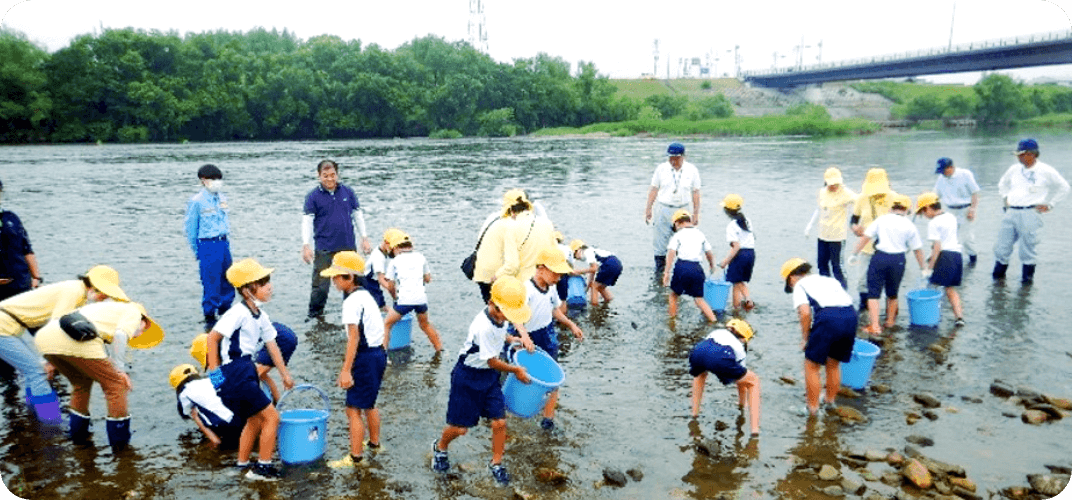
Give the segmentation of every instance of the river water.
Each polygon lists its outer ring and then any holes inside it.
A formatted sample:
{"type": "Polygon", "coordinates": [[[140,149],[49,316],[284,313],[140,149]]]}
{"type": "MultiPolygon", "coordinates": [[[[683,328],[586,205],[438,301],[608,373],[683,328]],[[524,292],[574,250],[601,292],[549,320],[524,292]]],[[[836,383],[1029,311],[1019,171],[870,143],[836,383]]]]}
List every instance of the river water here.
{"type": "MultiPolygon", "coordinates": [[[[587,337],[582,343],[566,340],[561,363],[567,373],[555,433],[548,435],[532,420],[509,419],[506,463],[515,478],[511,487],[526,498],[800,498],[820,495],[812,486],[827,486],[799,466],[830,464],[851,475],[838,458],[851,449],[902,449],[909,434],[932,438],[935,446],[920,449],[929,457],[963,466],[983,492],[1026,483],[1025,474],[1046,472],[1045,465],[1071,465],[1072,428],[1066,420],[1033,426],[1001,414],[1023,410],[988,393],[994,378],[1062,398],[1072,397],[1072,355],[1066,339],[1072,314],[1067,307],[1072,210],[1067,202],[1047,216],[1035,286],[1020,287],[1018,259],[1014,258],[1008,286],[994,286],[989,277],[1000,211],[996,183],[1012,162],[1017,136],[982,137],[939,133],[890,133],[871,136],[822,140],[799,138],[694,139],[686,141],[689,157],[704,176],[702,228],[722,258],[725,224],[718,202],[728,192],[740,193],[757,235],[757,264],[750,291],[758,306],[745,317],[757,329],[748,364],[762,379],[763,436],[750,442],[737,424],[736,391],[709,383],[700,419],[689,419],[688,351],[711,329],[691,302],[683,301],[677,322],[666,319],[666,293],[651,277],[650,227],[642,222],[647,186],[669,140],[637,138],[524,139],[435,141],[422,139],[334,142],[5,147],[0,150],[4,208],[17,211],[27,227],[44,274],[50,282],[69,278],[98,263],[118,269],[125,291],[155,315],[168,336],[153,350],[135,353],[132,449],[116,457],[106,443],[103,394],[94,389],[95,448],[78,450],[61,436],[42,435],[22,405],[18,384],[1,385],[0,472],[6,485],[26,498],[118,498],[502,498],[510,491],[494,487],[483,464],[490,458],[490,430],[480,425],[450,447],[459,474],[440,478],[428,470],[429,445],[443,427],[452,361],[480,304],[477,287],[466,281],[457,266],[475,243],[478,227],[508,188],[521,187],[543,202],[562,233],[618,254],[626,267],[610,304],[572,313],[587,337]],[[339,458],[348,450],[343,391],[333,387],[346,341],[338,319],[341,297],[333,290],[326,324],[305,323],[310,268],[300,261],[300,215],[305,193],[315,186],[315,164],[326,157],[342,164],[341,178],[359,194],[373,236],[392,226],[404,229],[429,260],[434,280],[427,286],[431,317],[448,350],[439,362],[417,328],[411,351],[393,354],[379,399],[386,450],[369,470],[341,473],[319,463],[286,469],[285,481],[253,484],[226,471],[235,454],[209,450],[191,423],[179,419],[167,375],[174,365],[190,362],[188,343],[200,330],[198,267],[181,232],[185,201],[197,190],[196,169],[209,161],[222,167],[231,207],[231,249],[236,259],[252,256],[274,270],[275,296],[266,307],[273,319],[292,325],[301,340],[290,367],[298,382],[316,384],[331,396],[326,458],[339,458]],[[942,155],[972,169],[983,189],[976,231],[981,264],[968,272],[961,292],[968,326],[954,330],[947,306],[939,329],[910,329],[904,296],[898,330],[878,361],[871,382],[887,384],[892,392],[839,400],[868,416],[865,424],[847,425],[830,418],[804,419],[802,359],[795,313],[777,275],[782,261],[797,255],[814,261],[815,242],[801,237],[827,166],[840,166],[847,183],[857,191],[868,168],[886,167],[895,190],[914,196],[933,187],[935,159],[942,155]],[[904,412],[919,410],[911,394],[928,391],[943,401],[936,418],[907,425],[904,412]],[[602,485],[605,468],[643,473],[622,488],[602,485]],[[565,485],[538,482],[536,467],[554,468],[570,478],[565,485]],[[943,356],[927,349],[936,342],[949,349],[943,356]]],[[[1072,179],[1072,142],[1067,135],[1039,136],[1044,160],[1072,179]]],[[[910,264],[903,291],[919,276],[910,264]]],[[[890,493],[888,485],[866,483],[873,490],[890,493]]],[[[872,463],[879,476],[893,469],[872,463]]]]}

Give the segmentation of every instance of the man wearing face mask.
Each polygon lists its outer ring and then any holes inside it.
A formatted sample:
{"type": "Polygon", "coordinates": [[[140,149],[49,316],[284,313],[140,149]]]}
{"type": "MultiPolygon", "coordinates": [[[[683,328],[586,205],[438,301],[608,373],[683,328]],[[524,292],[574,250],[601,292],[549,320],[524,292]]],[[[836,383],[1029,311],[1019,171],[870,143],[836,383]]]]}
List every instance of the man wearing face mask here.
{"type": "Polygon", "coordinates": [[[200,277],[203,287],[202,307],[206,331],[211,330],[219,316],[229,309],[235,297],[235,290],[225,278],[226,270],[233,264],[228,239],[229,226],[227,198],[221,191],[223,174],[219,168],[211,164],[206,164],[199,169],[197,175],[203,188],[188,202],[185,220],[185,228],[188,241],[193,252],[199,263],[200,277]]]}

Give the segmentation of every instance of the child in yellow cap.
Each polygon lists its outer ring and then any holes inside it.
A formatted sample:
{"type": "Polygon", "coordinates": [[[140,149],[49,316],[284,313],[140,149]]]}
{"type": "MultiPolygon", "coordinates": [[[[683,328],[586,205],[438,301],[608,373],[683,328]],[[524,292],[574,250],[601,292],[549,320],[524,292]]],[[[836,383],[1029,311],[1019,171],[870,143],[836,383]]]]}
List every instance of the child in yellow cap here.
{"type": "Polygon", "coordinates": [[[387,289],[395,301],[384,320],[386,345],[390,345],[390,336],[393,325],[409,312],[413,311],[417,317],[419,326],[429,339],[436,353],[442,351],[442,345],[438,332],[429,320],[427,295],[424,286],[431,281],[432,277],[428,267],[427,260],[421,253],[415,251],[409,234],[399,231],[391,236],[393,240],[389,242],[393,256],[386,269],[387,289]]]}
{"type": "Polygon", "coordinates": [[[728,321],[725,328],[716,329],[694,347],[689,356],[690,373],[693,377],[691,400],[693,418],[698,417],[704,389],[708,373],[713,373],[723,385],[737,384],[739,408],[743,411],[747,408],[750,416],[751,435],[756,438],[760,432],[760,380],[754,372],[746,368],[747,345],[753,337],[753,328],[743,320],[735,318],[728,321]]]}
{"type": "Polygon", "coordinates": [[[709,322],[716,322],[717,318],[704,296],[704,283],[706,279],[700,259],[706,258],[710,271],[714,272],[714,256],[711,246],[701,231],[693,226],[691,214],[682,208],[674,213],[672,219],[674,234],[670,239],[666,253],[666,263],[664,267],[663,286],[670,287],[669,304],[669,314],[672,319],[677,315],[679,295],[690,295],[709,322]]]}

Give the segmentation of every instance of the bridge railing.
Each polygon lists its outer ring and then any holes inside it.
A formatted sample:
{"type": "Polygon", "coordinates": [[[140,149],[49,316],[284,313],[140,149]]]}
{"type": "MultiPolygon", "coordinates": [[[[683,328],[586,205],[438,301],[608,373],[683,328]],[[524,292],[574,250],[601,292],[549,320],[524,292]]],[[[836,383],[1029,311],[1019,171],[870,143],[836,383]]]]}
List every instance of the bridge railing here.
{"type": "Polygon", "coordinates": [[[950,47],[924,49],[894,54],[885,54],[870,57],[816,64],[799,67],[789,67],[764,70],[746,70],[741,72],[743,77],[776,75],[860,65],[867,65],[887,61],[902,61],[917,58],[976,51],[990,48],[1072,39],[1072,30],[1047,32],[958,44],[950,47]]]}

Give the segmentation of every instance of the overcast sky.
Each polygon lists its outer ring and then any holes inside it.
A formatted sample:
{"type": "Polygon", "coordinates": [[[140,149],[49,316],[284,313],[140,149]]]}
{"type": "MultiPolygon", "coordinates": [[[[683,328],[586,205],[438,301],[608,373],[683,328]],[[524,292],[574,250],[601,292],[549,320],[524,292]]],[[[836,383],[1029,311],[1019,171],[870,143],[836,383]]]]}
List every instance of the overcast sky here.
{"type": "MultiPolygon", "coordinates": [[[[895,1],[823,0],[810,1],[788,0],[664,0],[644,3],[603,0],[549,0],[523,2],[515,0],[478,0],[483,3],[489,55],[504,62],[546,53],[571,62],[593,62],[601,73],[616,78],[635,78],[655,70],[653,53],[656,39],[660,56],[658,76],[675,75],[680,73],[679,59],[709,60],[719,74],[732,70],[732,50],[738,46],[743,69],[764,69],[795,64],[799,56],[796,48],[803,43],[805,64],[820,60],[828,62],[941,47],[958,44],[1072,29],[1072,0],[903,0],[895,1]]],[[[288,29],[304,40],[325,33],[391,50],[408,41],[431,34],[450,41],[467,40],[471,0],[307,0],[300,1],[188,0],[166,3],[143,0],[0,0],[2,26],[20,31],[52,52],[66,46],[73,37],[105,28],[135,28],[183,33],[222,29],[245,32],[255,27],[288,29]]],[[[1018,71],[1013,75],[1025,80],[1044,75],[1072,78],[1072,65],[1018,71]]],[[[978,74],[937,77],[930,80],[974,82],[978,74]]]]}

